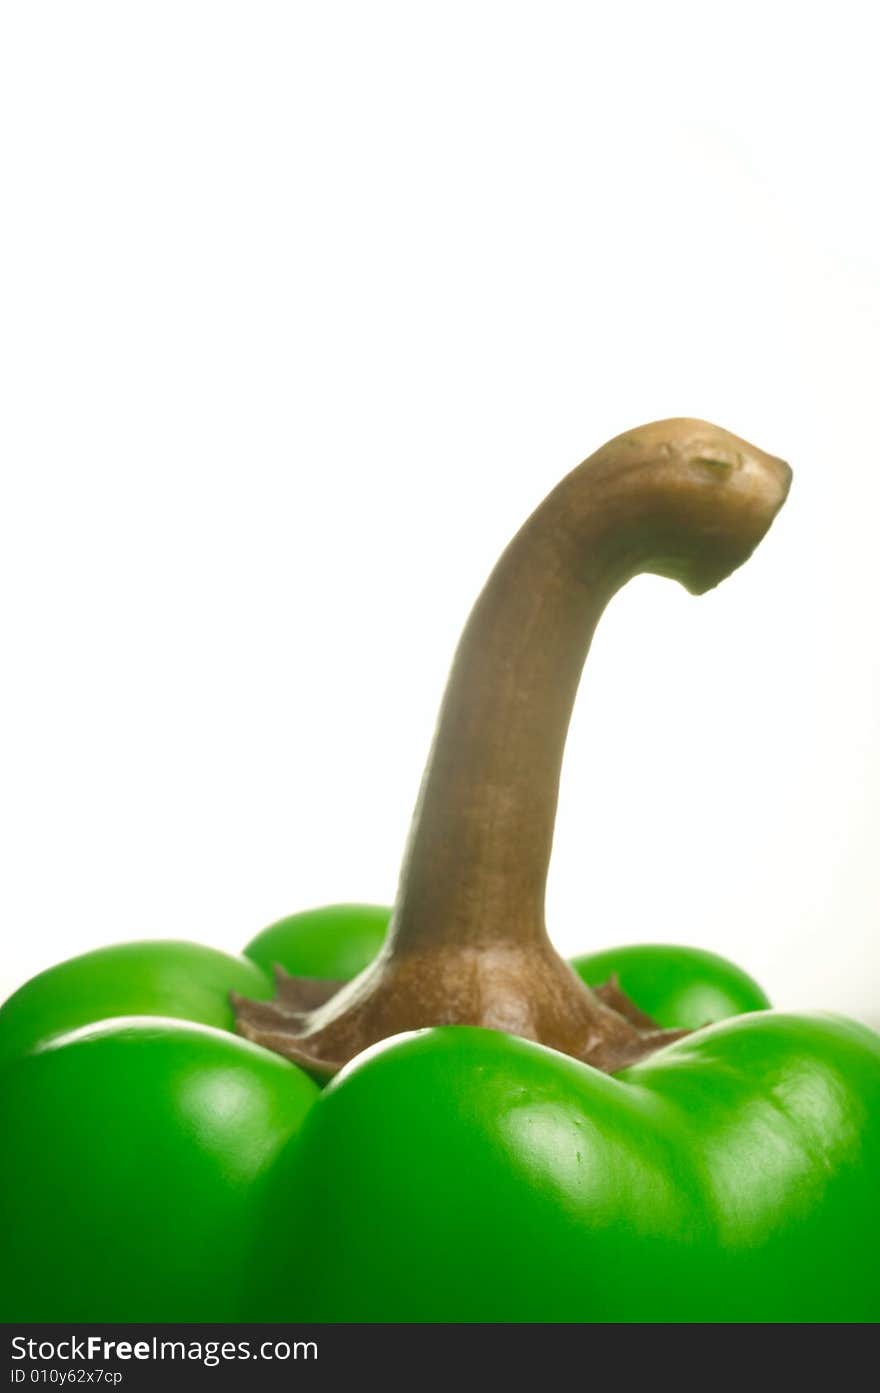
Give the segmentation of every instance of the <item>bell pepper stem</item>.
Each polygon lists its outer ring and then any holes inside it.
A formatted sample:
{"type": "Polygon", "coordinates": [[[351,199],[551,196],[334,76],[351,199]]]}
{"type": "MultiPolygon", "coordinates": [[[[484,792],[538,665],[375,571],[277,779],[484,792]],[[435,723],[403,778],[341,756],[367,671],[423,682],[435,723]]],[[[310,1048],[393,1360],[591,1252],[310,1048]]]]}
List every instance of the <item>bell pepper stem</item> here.
{"type": "Polygon", "coordinates": [[[399,1031],[440,1024],[484,1025],[534,1039],[612,1072],[682,1033],[662,1032],[613,986],[601,994],[589,990],[553,949],[545,929],[544,900],[565,739],[584,662],[601,612],[624,583],[643,572],[672,577],[697,595],[713,587],[745,561],[765,534],[788,492],[789,466],[715,426],[697,420],[677,419],[651,424],[615,438],[568,475],[535,511],[505,550],[472,611],[456,652],[408,839],[394,915],[383,952],[365,972],[316,1006],[313,989],[285,977],[274,1002],[235,1001],[239,1029],[247,1036],[293,1059],[318,1077],[328,1077],[362,1048],[399,1031]]]}

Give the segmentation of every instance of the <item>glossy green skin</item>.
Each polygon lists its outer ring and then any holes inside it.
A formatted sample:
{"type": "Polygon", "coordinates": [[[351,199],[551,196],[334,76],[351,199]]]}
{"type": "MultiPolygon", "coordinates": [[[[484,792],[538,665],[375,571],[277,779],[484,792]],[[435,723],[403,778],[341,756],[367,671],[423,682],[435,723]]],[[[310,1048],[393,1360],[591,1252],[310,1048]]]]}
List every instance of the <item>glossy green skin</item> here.
{"type": "MultiPolygon", "coordinates": [[[[0,1226],[4,1247],[0,1320],[291,1320],[864,1321],[880,1319],[876,1177],[880,1160],[880,1037],[853,1023],[764,1012],[703,1031],[612,1079],[547,1049],[496,1032],[450,1027],[388,1041],[354,1060],[322,1095],[297,1067],[234,1036],[228,991],[267,997],[273,962],[296,974],[343,980],[365,967],[382,943],[390,911],[371,906],[333,906],[284,919],[255,938],[241,959],[183,942],[121,945],[60,964],[27,983],[0,1010],[0,1131],[6,1140],[0,1172],[0,1226]],[[104,1020],[135,1013],[160,1019],[104,1020]]],[[[573,967],[592,985],[617,974],[621,987],[662,1025],[689,1027],[768,1006],[761,989],[732,964],[699,950],[647,945],[577,958],[573,967]]]]}
{"type": "MultiPolygon", "coordinates": [[[[318,1096],[318,1088],[298,1067],[235,1036],[230,990],[259,999],[273,994],[272,978],[253,961],[187,942],[151,941],[110,946],[58,964],[30,980],[0,1007],[0,1166],[0,1320],[241,1320],[242,1284],[268,1169],[318,1096]]],[[[346,906],[293,916],[282,925],[295,944],[295,969],[333,977],[353,975],[372,958],[384,934],[390,911],[346,906]],[[324,960],[314,957],[319,937],[324,960]]],[[[275,927],[253,941],[272,943],[275,927]]]]}
{"type": "Polygon", "coordinates": [[[53,966],[28,981],[0,1007],[0,1066],[58,1035],[112,1016],[155,1015],[193,1021],[228,1031],[234,1030],[234,1018],[229,999],[230,989],[258,999],[272,996],[272,980],[249,959],[236,957],[194,943],[158,940],[127,943],[96,950],[53,966]]]}
{"type": "Polygon", "coordinates": [[[250,941],[243,953],[270,975],[276,963],[294,975],[333,980],[350,980],[368,966],[378,952],[384,941],[391,914],[390,908],[370,905],[339,904],[306,911],[285,918],[268,927],[250,941]]]}
{"type": "Polygon", "coordinates": [[[224,1031],[167,1019],[131,1018],[111,1020],[57,1039],[18,1060],[0,1073],[0,1224],[3,1258],[0,1268],[0,1319],[7,1321],[233,1321],[241,1318],[243,1277],[272,1162],[301,1125],[318,1095],[317,1086],[292,1064],[224,1031]]]}
{"type": "Polygon", "coordinates": [[[492,1031],[447,1027],[394,1038],[359,1056],[329,1085],[274,1171],[271,1215],[251,1277],[253,1318],[331,1321],[869,1322],[880,1320],[880,1205],[880,1036],[843,1019],[759,1013],[711,1027],[613,1078],[536,1045],[492,1031]]]}
{"type": "Polygon", "coordinates": [[[668,945],[645,944],[622,947],[573,959],[572,965],[589,987],[601,985],[615,975],[623,992],[639,1005],[642,1010],[664,1027],[695,1030],[735,1015],[769,1008],[771,1003],[759,985],[742,970],[722,957],[701,949],[668,945]]]}

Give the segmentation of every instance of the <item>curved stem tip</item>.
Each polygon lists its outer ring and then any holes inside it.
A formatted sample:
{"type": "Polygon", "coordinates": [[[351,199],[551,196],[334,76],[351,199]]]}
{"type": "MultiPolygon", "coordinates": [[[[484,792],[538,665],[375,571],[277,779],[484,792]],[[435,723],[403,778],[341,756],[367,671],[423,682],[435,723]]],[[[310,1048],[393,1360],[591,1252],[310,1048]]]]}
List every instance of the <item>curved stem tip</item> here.
{"type": "Polygon", "coordinates": [[[660,1031],[615,989],[591,992],[551,947],[544,923],[544,897],[565,738],[582,669],[596,625],[608,601],[627,580],[646,571],[676,579],[696,595],[712,588],[745,561],[763,537],[788,493],[789,466],[714,425],[677,418],[648,425],[615,438],[568,475],[548,496],[506,548],[472,611],[456,652],[410,831],[395,910],[384,950],[371,966],[344,987],[279,975],[277,999],[267,1003],[235,998],[238,1028],[245,1036],[292,1059],[318,1077],[328,1077],[368,1045],[401,1031],[441,1024],[477,1024],[532,1038],[611,1073],[680,1034],[660,1031]]]}

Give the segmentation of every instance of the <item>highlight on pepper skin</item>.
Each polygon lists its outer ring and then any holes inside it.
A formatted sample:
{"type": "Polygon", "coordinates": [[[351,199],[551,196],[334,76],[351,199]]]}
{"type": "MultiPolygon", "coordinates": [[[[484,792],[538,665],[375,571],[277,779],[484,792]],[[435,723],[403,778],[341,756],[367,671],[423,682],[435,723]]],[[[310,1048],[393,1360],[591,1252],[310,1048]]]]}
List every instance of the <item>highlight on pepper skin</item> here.
{"type": "Polygon", "coordinates": [[[337,904],[288,916],[256,935],[238,956],[191,943],[165,940],[116,944],[47,968],[0,1006],[0,1231],[4,1235],[0,1317],[16,1321],[260,1321],[875,1322],[879,1317],[880,1035],[842,1017],[779,1013],[744,969],[700,948],[657,944],[603,946],[565,963],[553,948],[542,909],[565,735],[592,635],[606,606],[629,577],[651,570],[701,594],[740,567],[764,537],[788,492],[791,471],[780,460],[705,422],[674,419],[633,430],[602,447],[554,488],[503,553],[467,623],[455,657],[410,832],[394,907],[337,904]]]}

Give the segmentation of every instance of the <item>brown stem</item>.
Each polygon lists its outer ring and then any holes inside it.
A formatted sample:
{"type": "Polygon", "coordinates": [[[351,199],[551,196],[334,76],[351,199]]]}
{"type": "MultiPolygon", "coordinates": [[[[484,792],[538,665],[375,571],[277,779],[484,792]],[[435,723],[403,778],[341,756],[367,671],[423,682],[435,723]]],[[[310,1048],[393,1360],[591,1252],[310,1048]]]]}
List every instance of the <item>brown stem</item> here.
{"type": "Polygon", "coordinates": [[[361,1049],[398,1031],[440,1024],[478,1024],[535,1039],[611,1072],[671,1039],[612,991],[600,995],[587,989],[549,943],[544,922],[544,898],[565,739],[582,668],[597,623],[610,598],[629,578],[647,571],[677,579],[693,593],[704,593],[736,569],[759,543],[787,495],[789,466],[704,421],[679,419],[656,423],[617,437],[568,475],[544,501],[505,550],[470,616],[455,657],[413,820],[387,943],[377,960],[351,984],[329,984],[319,1004],[314,983],[280,974],[278,996],[270,1003],[235,1000],[241,1033],[293,1059],[320,1077],[327,1077],[361,1049]]]}

